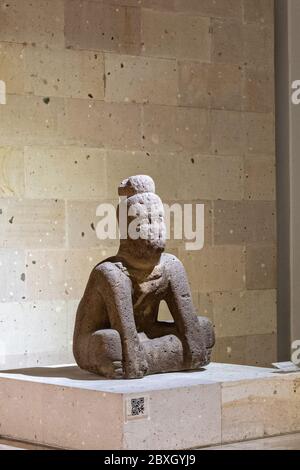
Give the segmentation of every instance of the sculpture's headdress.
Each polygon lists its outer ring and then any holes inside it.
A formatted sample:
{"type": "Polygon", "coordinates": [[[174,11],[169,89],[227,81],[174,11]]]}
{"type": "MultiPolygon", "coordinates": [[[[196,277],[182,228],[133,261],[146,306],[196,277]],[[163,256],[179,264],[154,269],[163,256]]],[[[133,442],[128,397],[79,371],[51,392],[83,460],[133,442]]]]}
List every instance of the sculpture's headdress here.
{"type": "Polygon", "coordinates": [[[137,176],[132,176],[122,181],[118,188],[118,192],[119,196],[127,197],[128,198],[137,194],[148,193],[155,193],[155,184],[152,178],[146,175],[135,175],[137,176]]]}

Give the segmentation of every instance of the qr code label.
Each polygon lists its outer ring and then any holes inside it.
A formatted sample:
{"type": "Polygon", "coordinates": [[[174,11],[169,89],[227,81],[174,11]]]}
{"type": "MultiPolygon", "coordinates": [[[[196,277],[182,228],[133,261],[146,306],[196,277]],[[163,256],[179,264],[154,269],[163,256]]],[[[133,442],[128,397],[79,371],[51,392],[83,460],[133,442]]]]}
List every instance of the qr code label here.
{"type": "Polygon", "coordinates": [[[131,415],[133,416],[144,415],[145,411],[145,401],[144,397],[140,398],[132,398],[131,401],[131,415]]]}
{"type": "Polygon", "coordinates": [[[138,397],[128,397],[126,400],[126,416],[127,420],[132,419],[140,418],[144,418],[148,417],[148,397],[142,396],[138,397]]]}

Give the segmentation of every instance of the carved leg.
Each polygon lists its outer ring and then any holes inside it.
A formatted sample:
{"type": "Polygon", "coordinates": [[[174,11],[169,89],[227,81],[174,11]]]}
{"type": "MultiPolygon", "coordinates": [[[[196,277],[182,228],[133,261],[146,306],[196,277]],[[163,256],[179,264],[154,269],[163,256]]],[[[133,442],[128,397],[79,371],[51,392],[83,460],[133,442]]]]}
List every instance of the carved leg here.
{"type": "Polygon", "coordinates": [[[181,341],[176,335],[168,335],[162,337],[148,340],[143,343],[145,348],[148,365],[148,373],[151,374],[166,372],[178,371],[183,370],[183,350],[181,341]]]}
{"type": "Polygon", "coordinates": [[[207,360],[205,364],[202,365],[208,365],[210,361],[211,357],[212,350],[215,344],[215,335],[213,325],[211,321],[206,317],[203,317],[199,316],[198,318],[202,334],[203,334],[207,352],[207,360]]]}
{"type": "MultiPolygon", "coordinates": [[[[149,368],[148,373],[153,373],[185,370],[183,347],[178,334],[175,324],[168,322],[156,322],[149,332],[149,337],[153,338],[143,343],[146,351],[149,368]]],[[[202,366],[208,365],[210,361],[211,353],[213,347],[215,343],[215,337],[212,323],[207,317],[197,317],[200,325],[202,340],[200,337],[198,341],[203,341],[206,347],[207,354],[205,359],[201,365],[202,366]]]]}
{"type": "MultiPolygon", "coordinates": [[[[100,330],[89,336],[85,349],[85,354],[76,358],[78,365],[82,368],[98,375],[113,379],[124,378],[124,373],[122,359],[122,348],[120,336],[116,330],[110,329],[100,330]]],[[[147,360],[149,367],[148,373],[153,373],[173,371],[182,369],[182,348],[180,340],[175,335],[170,335],[150,340],[145,333],[139,333],[138,336],[145,349],[147,360]]]]}
{"type": "MultiPolygon", "coordinates": [[[[143,332],[138,335],[144,347],[148,364],[148,374],[185,370],[182,344],[177,335],[175,324],[164,322],[156,322],[154,330],[149,338],[143,332]],[[152,337],[155,331],[157,337],[152,337]]],[[[104,377],[117,379],[124,377],[122,361],[122,348],[120,336],[116,330],[110,329],[105,329],[96,332],[89,337],[85,350],[85,355],[76,359],[80,367],[91,372],[104,377]]],[[[207,350],[207,357],[205,362],[201,366],[207,365],[210,361],[211,352],[215,341],[213,328],[211,322],[205,317],[198,317],[207,350]]]]}
{"type": "MultiPolygon", "coordinates": [[[[110,329],[104,329],[96,332],[90,336],[86,350],[87,355],[85,362],[83,357],[77,359],[79,366],[86,370],[101,376],[112,379],[124,378],[124,373],[122,361],[122,348],[120,336],[116,330],[110,329]]],[[[163,372],[182,370],[183,356],[181,341],[175,335],[169,335],[151,340],[142,332],[138,336],[145,349],[147,361],[149,366],[148,374],[163,372]]]]}
{"type": "Polygon", "coordinates": [[[123,378],[122,357],[122,349],[120,335],[116,330],[110,329],[102,329],[85,338],[85,347],[81,347],[81,353],[84,349],[84,353],[79,356],[75,357],[78,364],[82,369],[87,370],[98,375],[107,377],[108,378],[123,378]]]}

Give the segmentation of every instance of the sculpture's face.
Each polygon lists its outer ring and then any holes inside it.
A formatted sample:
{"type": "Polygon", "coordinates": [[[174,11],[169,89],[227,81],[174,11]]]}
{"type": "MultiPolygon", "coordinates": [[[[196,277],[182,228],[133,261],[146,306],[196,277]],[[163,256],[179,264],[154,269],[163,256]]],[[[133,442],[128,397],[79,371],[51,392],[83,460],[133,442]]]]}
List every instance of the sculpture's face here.
{"type": "Polygon", "coordinates": [[[150,254],[152,250],[155,252],[164,250],[166,241],[166,228],[164,218],[164,208],[162,203],[158,196],[152,195],[149,199],[145,199],[142,203],[139,200],[130,206],[128,212],[128,235],[130,239],[132,239],[137,246],[142,247],[150,254]]]}
{"type": "Polygon", "coordinates": [[[164,218],[164,208],[160,199],[157,195],[150,193],[146,193],[133,196],[127,200],[127,236],[126,245],[132,254],[138,258],[144,257],[148,259],[152,257],[156,257],[164,251],[166,240],[166,228],[164,218]]]}

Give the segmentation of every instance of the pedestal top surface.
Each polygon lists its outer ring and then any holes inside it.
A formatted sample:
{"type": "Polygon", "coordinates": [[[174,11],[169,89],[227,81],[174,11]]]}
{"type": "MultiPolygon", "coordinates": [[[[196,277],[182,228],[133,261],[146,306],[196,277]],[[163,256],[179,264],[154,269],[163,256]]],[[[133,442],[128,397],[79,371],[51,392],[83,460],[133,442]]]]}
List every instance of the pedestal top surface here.
{"type": "MultiPolygon", "coordinates": [[[[30,368],[5,371],[0,372],[0,379],[8,379],[35,382],[41,384],[47,384],[59,386],[84,389],[103,392],[118,393],[129,393],[139,391],[146,391],[195,386],[197,385],[214,384],[218,383],[223,384],[248,380],[262,379],[283,377],[283,374],[278,373],[275,369],[216,363],[212,363],[200,371],[179,372],[153,375],[147,376],[141,379],[127,380],[109,380],[81,370],[75,364],[67,365],[51,366],[30,368]]],[[[286,376],[297,375],[300,379],[300,373],[295,374],[287,374],[286,376]]]]}

